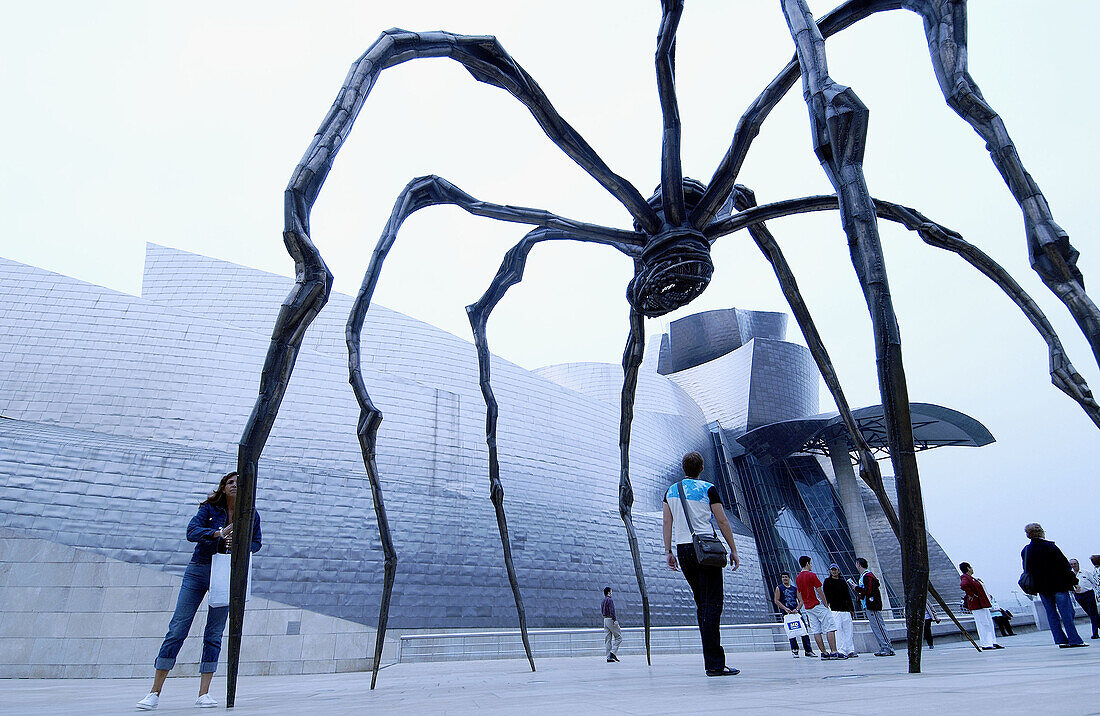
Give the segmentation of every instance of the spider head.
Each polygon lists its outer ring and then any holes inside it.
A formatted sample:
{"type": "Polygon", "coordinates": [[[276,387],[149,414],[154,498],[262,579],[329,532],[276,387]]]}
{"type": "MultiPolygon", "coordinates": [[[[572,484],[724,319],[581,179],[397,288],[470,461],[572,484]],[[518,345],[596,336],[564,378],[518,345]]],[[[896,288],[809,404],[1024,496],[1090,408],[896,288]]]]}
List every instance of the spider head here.
{"type": "MultiPolygon", "coordinates": [[[[710,282],[713,272],[709,243],[703,234],[689,225],[673,227],[666,225],[660,233],[651,236],[636,263],[636,273],[627,288],[627,298],[633,308],[648,317],[661,316],[688,304],[701,294],[710,282]]],[[[689,213],[703,195],[704,186],[695,180],[684,179],[685,206],[689,213]]],[[[659,188],[649,200],[650,205],[661,215],[661,193],[659,188]]]]}

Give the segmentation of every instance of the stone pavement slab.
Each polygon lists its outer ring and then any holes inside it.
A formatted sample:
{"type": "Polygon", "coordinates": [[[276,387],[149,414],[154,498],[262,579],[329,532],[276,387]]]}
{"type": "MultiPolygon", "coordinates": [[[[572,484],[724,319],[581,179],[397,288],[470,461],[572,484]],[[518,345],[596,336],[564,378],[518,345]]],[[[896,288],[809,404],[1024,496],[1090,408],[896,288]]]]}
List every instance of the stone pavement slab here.
{"type": "MultiPolygon", "coordinates": [[[[602,658],[542,659],[533,674],[523,660],[398,664],[380,671],[377,690],[369,691],[369,672],[299,676],[244,677],[239,681],[236,713],[241,714],[475,714],[586,714],[773,713],[778,710],[824,714],[898,713],[931,714],[964,711],[977,714],[1100,713],[1097,686],[1100,682],[1100,641],[1085,649],[1056,649],[1045,632],[1005,638],[1006,650],[978,653],[970,645],[946,644],[924,654],[922,675],[907,675],[904,651],[889,659],[866,654],[857,659],[830,663],[804,657],[794,661],[788,652],[729,654],[728,663],[743,670],[735,677],[705,678],[700,655],[660,655],[649,668],[642,657],[627,657],[619,664],[605,664],[602,658]]],[[[135,713],[133,706],[146,692],[150,679],[109,680],[0,680],[0,714],[79,714],[83,716],[135,713]]],[[[197,678],[172,678],[166,684],[158,713],[193,713],[197,678]]],[[[218,676],[211,693],[224,702],[225,680],[218,676]]]]}

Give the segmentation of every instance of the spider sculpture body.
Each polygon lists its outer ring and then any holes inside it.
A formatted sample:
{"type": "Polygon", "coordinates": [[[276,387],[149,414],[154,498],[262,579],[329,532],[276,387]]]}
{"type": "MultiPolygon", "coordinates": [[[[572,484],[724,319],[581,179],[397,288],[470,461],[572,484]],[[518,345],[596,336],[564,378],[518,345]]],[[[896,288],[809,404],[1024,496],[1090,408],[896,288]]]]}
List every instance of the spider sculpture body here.
{"type": "Polygon", "coordinates": [[[918,672],[928,574],[924,519],[900,344],[877,228],[878,218],[899,222],[933,246],[955,252],[1000,287],[1024,313],[1049,347],[1051,379],[1100,426],[1100,409],[1042,311],[1005,270],[956,233],[903,206],[871,197],[861,169],[869,113],[852,90],[835,82],[828,73],[824,39],[877,12],[905,8],[922,16],[935,74],[947,103],[985,139],[992,159],[1022,209],[1031,263],[1048,287],[1065,303],[1100,358],[1100,313],[1084,291],[1075,249],[1053,220],[1041,191],[1023,167],[1001,120],[983,98],[966,66],[966,0],[848,0],[817,21],[803,0],[780,0],[797,54],[747,109],[734,131],[731,145],[708,184],[681,176],[680,127],[674,83],[675,38],[683,0],[663,0],[655,66],[664,128],[660,187],[648,200],[609,167],[556,110],[536,83],[493,37],[388,30],[354,63],[336,99],[292,176],[286,192],[284,241],[296,265],[296,283],[279,314],[261,378],[259,395],[241,440],[230,619],[228,706],[233,705],[244,613],[244,590],[259,458],[284,395],[305,330],[327,301],[332,277],[310,237],[309,214],[337,153],[382,70],[418,58],[445,57],[461,63],[476,80],[502,88],[526,106],[548,137],[625,207],[635,221],[632,231],[588,224],[540,210],[482,202],[435,175],[414,179],[401,192],[376,247],[347,325],[350,381],[361,409],[357,430],[385,554],[384,581],[374,657],[373,689],[379,666],[397,558],[390,536],[375,458],[375,438],[382,416],[369,397],[360,372],[360,333],[382,265],[404,220],[419,209],[438,204],[455,205],[474,215],[535,226],[507,255],[486,293],[467,309],[478,353],[480,383],[486,404],[490,491],[527,656],[534,670],[521,595],[512,561],[496,446],[497,405],[490,384],[489,351],[485,333],[488,316],[510,287],[521,280],[527,255],[536,243],[554,240],[586,241],[612,246],[634,261],[635,273],[626,290],[631,311],[621,404],[619,504],[637,574],[649,652],[649,605],[631,513],[633,497],[629,474],[629,442],[634,395],[643,348],[644,317],[659,316],[688,304],[706,288],[712,276],[711,245],[720,237],[746,228],[773,268],[806,341],[846,425],[864,479],[875,492],[901,543],[910,671],[918,672]],[[878,465],[856,425],[824,345],[779,246],[763,222],[795,213],[838,209],[874,328],[879,382],[898,493],[897,513],[885,491],[878,465]],[[834,195],[799,198],[758,206],[751,191],[736,184],[737,174],[764,119],[800,76],[810,116],[814,150],[834,190],[834,195]]]}

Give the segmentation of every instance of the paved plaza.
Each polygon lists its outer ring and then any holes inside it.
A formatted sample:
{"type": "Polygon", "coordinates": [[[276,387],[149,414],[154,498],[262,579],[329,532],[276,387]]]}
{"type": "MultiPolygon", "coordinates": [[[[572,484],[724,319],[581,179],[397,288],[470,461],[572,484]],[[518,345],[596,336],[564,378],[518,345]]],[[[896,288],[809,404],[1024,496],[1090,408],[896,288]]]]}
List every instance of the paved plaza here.
{"type": "MultiPolygon", "coordinates": [[[[358,713],[393,714],[655,714],[741,712],[773,713],[778,709],[828,714],[969,712],[986,714],[1037,713],[1086,714],[1100,712],[1095,690],[1100,674],[1100,643],[1086,649],[1056,649],[1045,632],[1006,638],[1006,650],[980,653],[958,643],[945,643],[925,654],[923,675],[907,675],[904,652],[893,658],[876,658],[869,654],[841,663],[790,657],[788,652],[731,654],[729,662],[743,671],[736,677],[706,678],[698,655],[659,656],[649,668],[641,657],[627,657],[619,664],[605,664],[602,658],[541,659],[535,674],[520,660],[395,665],[381,671],[377,690],[369,691],[369,673],[241,678],[236,714],[358,713]]],[[[9,680],[0,682],[0,714],[134,714],[133,704],[147,692],[148,679],[111,680],[9,680]]],[[[158,713],[193,713],[197,678],[173,678],[167,682],[158,713]]],[[[212,692],[220,702],[224,700],[225,678],[217,677],[212,692]]]]}

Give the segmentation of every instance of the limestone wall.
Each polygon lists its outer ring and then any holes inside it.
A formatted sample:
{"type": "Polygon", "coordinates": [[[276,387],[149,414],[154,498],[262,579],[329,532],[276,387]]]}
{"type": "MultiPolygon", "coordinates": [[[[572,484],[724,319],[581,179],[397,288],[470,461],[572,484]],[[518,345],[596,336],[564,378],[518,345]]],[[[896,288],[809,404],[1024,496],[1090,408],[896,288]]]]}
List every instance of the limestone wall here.
{"type": "MultiPolygon", "coordinates": [[[[0,678],[118,678],[152,676],[153,662],[168,627],[182,578],[150,567],[114,560],[94,552],[76,549],[46,540],[26,538],[13,530],[0,530],[0,678]]],[[[347,621],[256,597],[248,601],[240,667],[241,675],[324,673],[369,669],[375,630],[347,621]]],[[[207,605],[203,601],[171,675],[190,676],[197,674],[207,605]]],[[[387,640],[383,660],[396,659],[396,641],[387,640]]],[[[226,653],[223,643],[220,671],[224,666],[226,653]]]]}

